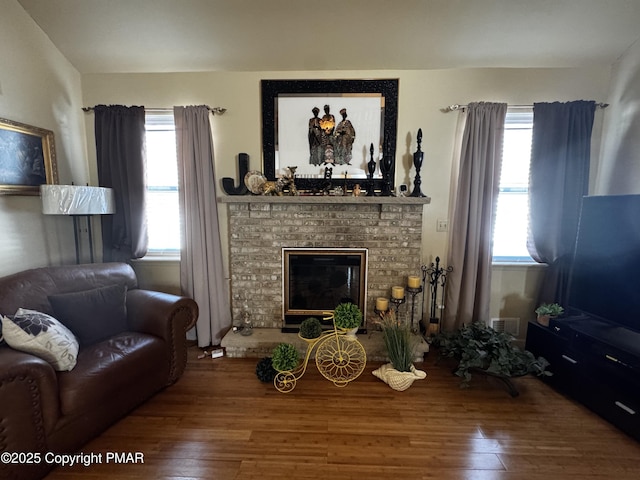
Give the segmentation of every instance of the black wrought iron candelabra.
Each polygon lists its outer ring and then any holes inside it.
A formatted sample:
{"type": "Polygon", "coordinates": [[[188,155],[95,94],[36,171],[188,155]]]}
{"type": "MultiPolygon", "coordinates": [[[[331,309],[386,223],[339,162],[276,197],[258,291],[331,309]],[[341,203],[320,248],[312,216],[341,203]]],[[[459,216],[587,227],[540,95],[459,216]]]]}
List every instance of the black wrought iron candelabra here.
{"type": "MultiPolygon", "coordinates": [[[[421,265],[423,287],[429,284],[430,296],[429,325],[427,333],[430,337],[436,335],[440,330],[440,319],[437,314],[438,308],[444,304],[444,296],[446,285],[447,275],[454,270],[452,266],[444,267],[440,267],[440,258],[436,256],[435,262],[428,265],[421,265]],[[441,303],[438,305],[438,290],[441,286],[441,303]]],[[[424,295],[423,298],[423,307],[422,311],[424,312],[424,295]]]]}

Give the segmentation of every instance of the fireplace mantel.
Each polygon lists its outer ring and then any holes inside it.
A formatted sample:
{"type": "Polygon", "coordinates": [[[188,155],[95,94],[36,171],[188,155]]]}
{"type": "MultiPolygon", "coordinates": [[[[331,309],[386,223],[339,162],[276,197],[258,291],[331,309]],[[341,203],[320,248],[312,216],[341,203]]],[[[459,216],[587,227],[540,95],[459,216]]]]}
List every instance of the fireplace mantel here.
{"type": "Polygon", "coordinates": [[[325,204],[329,205],[342,204],[367,204],[390,205],[410,205],[429,204],[431,200],[430,197],[411,197],[407,196],[403,197],[363,196],[358,196],[308,195],[286,196],[246,195],[231,195],[218,197],[218,200],[222,203],[266,203],[277,204],[281,203],[288,204],[325,204]]]}

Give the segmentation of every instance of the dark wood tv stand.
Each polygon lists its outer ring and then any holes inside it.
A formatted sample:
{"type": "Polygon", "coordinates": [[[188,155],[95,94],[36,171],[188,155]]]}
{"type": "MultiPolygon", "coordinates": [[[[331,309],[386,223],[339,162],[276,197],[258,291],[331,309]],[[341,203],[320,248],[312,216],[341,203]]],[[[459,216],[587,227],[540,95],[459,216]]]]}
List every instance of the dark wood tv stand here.
{"type": "Polygon", "coordinates": [[[554,375],[541,378],[555,388],[580,402],[634,438],[640,441],[640,333],[614,324],[585,316],[578,316],[552,320],[548,328],[535,322],[529,322],[525,348],[536,355],[545,357],[551,364],[549,369],[554,375]]]}

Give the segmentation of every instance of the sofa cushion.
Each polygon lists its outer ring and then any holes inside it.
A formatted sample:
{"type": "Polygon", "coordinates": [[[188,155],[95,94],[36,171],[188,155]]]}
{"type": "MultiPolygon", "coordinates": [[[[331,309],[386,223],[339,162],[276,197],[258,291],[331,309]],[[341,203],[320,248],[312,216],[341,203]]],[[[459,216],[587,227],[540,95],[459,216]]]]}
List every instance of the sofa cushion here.
{"type": "Polygon", "coordinates": [[[77,416],[83,412],[101,409],[103,415],[110,416],[114,414],[123,415],[122,411],[108,413],[109,409],[120,410],[125,403],[130,408],[141,403],[151,395],[166,385],[166,381],[169,364],[165,341],[152,335],[135,332],[124,332],[80,350],[77,367],[71,372],[63,372],[58,374],[61,408],[63,415],[77,416]]]}
{"type": "Polygon", "coordinates": [[[19,308],[12,318],[6,316],[2,318],[2,334],[7,344],[15,349],[35,355],[49,362],[55,370],[64,371],[73,369],[76,364],[79,347],[78,342],[72,332],[56,319],[46,314],[37,311],[19,308]]]}
{"type": "Polygon", "coordinates": [[[126,295],[126,285],[112,285],[79,292],[47,296],[50,302],[57,318],[69,328],[77,337],[81,347],[88,346],[127,330],[126,295]]]}

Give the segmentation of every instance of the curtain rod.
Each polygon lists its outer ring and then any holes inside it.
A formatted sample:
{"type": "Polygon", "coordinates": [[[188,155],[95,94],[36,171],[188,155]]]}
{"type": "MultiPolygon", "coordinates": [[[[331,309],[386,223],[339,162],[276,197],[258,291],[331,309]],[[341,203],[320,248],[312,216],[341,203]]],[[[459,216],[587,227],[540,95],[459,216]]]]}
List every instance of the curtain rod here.
{"type": "MultiPolygon", "coordinates": [[[[447,113],[459,110],[463,110],[468,107],[468,105],[454,104],[441,109],[442,112],[447,113]]],[[[508,108],[516,108],[529,109],[533,108],[533,105],[508,105],[508,108]]],[[[600,108],[602,109],[607,108],[610,104],[599,102],[601,103],[596,103],[596,108],[600,108]]]]}
{"type": "MultiPolygon", "coordinates": [[[[166,112],[173,112],[173,108],[161,107],[145,107],[145,111],[166,112]]],[[[220,107],[212,107],[205,105],[208,110],[214,114],[221,115],[226,112],[226,108],[220,107]]],[[[83,112],[88,112],[93,111],[95,107],[82,107],[83,112]]]]}

